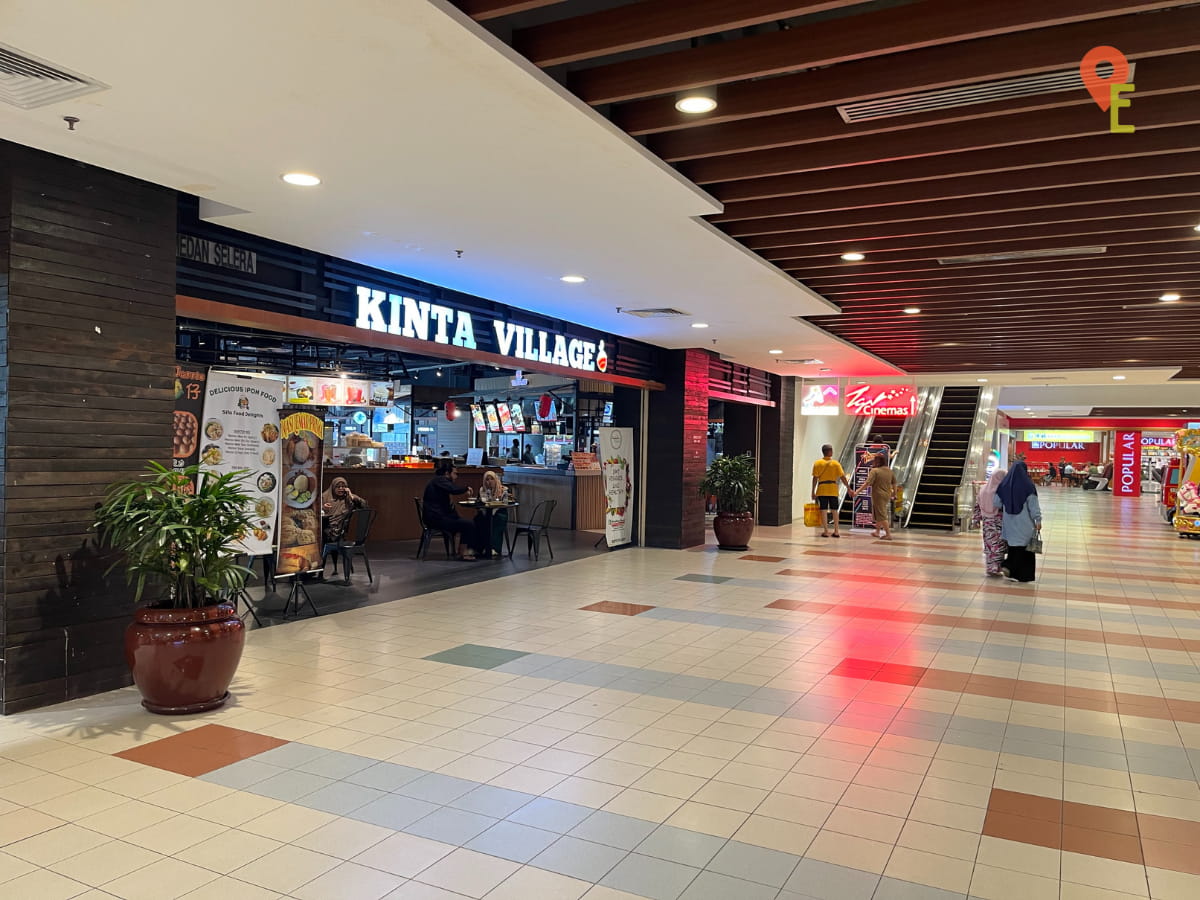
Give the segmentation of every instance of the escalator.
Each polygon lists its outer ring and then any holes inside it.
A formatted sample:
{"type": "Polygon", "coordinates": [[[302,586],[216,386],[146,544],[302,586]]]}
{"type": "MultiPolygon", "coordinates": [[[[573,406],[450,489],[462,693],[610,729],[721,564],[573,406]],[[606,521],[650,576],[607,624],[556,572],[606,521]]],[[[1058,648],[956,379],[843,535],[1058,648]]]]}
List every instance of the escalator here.
{"type": "MultiPolygon", "coordinates": [[[[874,442],[876,436],[889,446],[893,454],[897,451],[901,432],[906,420],[902,417],[874,417],[867,431],[869,437],[867,442],[874,442]]],[[[851,526],[853,518],[853,501],[848,498],[843,502],[840,514],[840,524],[847,526],[851,526]]],[[[853,468],[847,468],[847,476],[853,481],[853,468]]]]}
{"type": "Polygon", "coordinates": [[[908,525],[912,527],[950,531],[954,528],[955,508],[955,494],[963,478],[971,435],[979,401],[980,389],[976,387],[946,387],[943,393],[913,503],[908,525]]]}

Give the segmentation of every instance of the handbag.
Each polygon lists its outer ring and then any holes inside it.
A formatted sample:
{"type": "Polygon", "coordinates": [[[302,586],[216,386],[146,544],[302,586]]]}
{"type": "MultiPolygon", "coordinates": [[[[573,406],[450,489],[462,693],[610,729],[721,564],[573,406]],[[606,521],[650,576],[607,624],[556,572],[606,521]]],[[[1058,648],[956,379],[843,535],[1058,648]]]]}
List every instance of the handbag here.
{"type": "Polygon", "coordinates": [[[1030,552],[1036,554],[1042,554],[1044,546],[1040,533],[1036,528],[1036,521],[1026,505],[1026,512],[1031,520],[1035,525],[1035,532],[1026,545],[1026,549],[1030,552]]]}
{"type": "Polygon", "coordinates": [[[818,503],[808,503],[804,505],[804,523],[805,527],[820,527],[822,523],[820,509],[818,503]]]}

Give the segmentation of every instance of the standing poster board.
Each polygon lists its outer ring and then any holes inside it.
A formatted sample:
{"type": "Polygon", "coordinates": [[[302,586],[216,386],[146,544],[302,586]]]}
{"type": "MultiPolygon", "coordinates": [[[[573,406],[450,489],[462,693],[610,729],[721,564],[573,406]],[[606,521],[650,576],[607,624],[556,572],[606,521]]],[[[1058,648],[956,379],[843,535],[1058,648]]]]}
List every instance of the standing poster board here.
{"type": "Polygon", "coordinates": [[[634,437],[632,428],[612,427],[600,427],[599,432],[599,454],[602,461],[602,475],[606,494],[605,529],[607,543],[610,548],[631,543],[634,490],[633,476],[634,454],[634,437]]]}
{"type": "Polygon", "coordinates": [[[323,569],[321,508],[324,428],[324,417],[309,410],[286,415],[280,422],[282,466],[282,505],[280,509],[280,530],[276,568],[277,576],[290,575],[323,569]]]}
{"type": "MultiPolygon", "coordinates": [[[[890,455],[890,449],[887,444],[869,443],[855,445],[855,459],[853,475],[851,479],[851,490],[856,493],[867,481],[873,461],[878,454],[890,455]]],[[[874,511],[870,492],[854,497],[852,527],[856,529],[874,529],[874,511]]]]}
{"type": "Polygon", "coordinates": [[[279,442],[280,433],[278,409],[282,402],[283,385],[270,379],[211,371],[206,384],[200,435],[200,456],[201,478],[207,473],[246,472],[242,487],[250,495],[248,501],[254,519],[251,531],[234,545],[236,552],[257,556],[272,553],[277,519],[280,475],[279,442]]]}
{"type": "Polygon", "coordinates": [[[205,388],[208,372],[206,367],[176,365],[174,391],[175,398],[172,470],[178,472],[198,464],[201,444],[201,424],[200,419],[203,414],[205,399],[205,388]]]}

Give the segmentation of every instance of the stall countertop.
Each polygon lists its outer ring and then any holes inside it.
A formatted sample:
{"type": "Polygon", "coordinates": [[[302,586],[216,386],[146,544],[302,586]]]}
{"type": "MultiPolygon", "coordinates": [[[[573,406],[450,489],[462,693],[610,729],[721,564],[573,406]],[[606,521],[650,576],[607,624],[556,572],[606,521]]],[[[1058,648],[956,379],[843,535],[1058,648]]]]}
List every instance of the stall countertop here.
{"type": "Polygon", "coordinates": [[[541,475],[561,477],[565,477],[597,475],[602,472],[599,468],[594,469],[576,470],[569,468],[562,469],[555,467],[520,465],[504,465],[504,473],[541,475]]]}

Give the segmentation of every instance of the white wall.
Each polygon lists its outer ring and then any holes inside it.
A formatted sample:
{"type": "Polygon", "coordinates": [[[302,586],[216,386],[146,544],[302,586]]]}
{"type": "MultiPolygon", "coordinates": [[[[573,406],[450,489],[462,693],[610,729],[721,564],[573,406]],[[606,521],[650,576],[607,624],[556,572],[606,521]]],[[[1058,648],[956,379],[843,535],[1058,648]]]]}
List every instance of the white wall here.
{"type": "Polygon", "coordinates": [[[853,424],[854,417],[845,415],[831,416],[800,416],[801,390],[796,391],[796,428],[794,442],[794,452],[795,468],[793,488],[793,519],[802,518],[804,504],[810,502],[811,492],[812,465],[821,455],[821,446],[827,443],[833,445],[835,457],[839,455],[853,424]]]}

